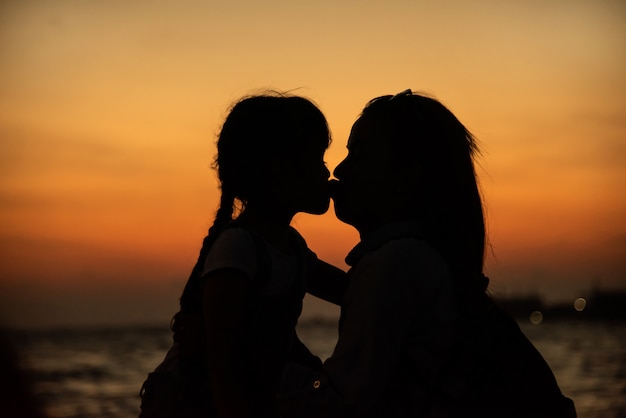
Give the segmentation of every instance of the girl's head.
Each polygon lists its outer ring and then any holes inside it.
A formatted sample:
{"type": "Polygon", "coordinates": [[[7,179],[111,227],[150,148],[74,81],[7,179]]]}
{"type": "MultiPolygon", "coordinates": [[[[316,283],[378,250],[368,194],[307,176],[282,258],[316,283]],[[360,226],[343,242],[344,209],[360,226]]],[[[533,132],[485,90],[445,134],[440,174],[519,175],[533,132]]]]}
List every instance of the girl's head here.
{"type": "Polygon", "coordinates": [[[289,222],[298,211],[319,214],[327,211],[330,199],[328,187],[329,172],[323,160],[324,153],[331,141],[327,123],[321,111],[310,101],[305,98],[272,92],[261,95],[245,97],[233,105],[223,125],[217,141],[217,154],[214,164],[217,171],[222,193],[220,205],[213,224],[204,240],[197,262],[181,298],[181,308],[188,312],[201,312],[203,302],[197,297],[203,293],[198,290],[201,285],[200,279],[206,256],[222,229],[233,220],[235,205],[239,206],[239,215],[252,210],[269,222],[289,222]]]}
{"type": "Polygon", "coordinates": [[[328,209],[329,197],[327,185],[329,173],[324,164],[323,155],[330,142],[330,135],[325,117],[312,102],[301,97],[271,92],[266,94],[244,97],[232,107],[223,125],[217,141],[217,155],[215,161],[222,192],[221,206],[218,215],[224,224],[232,219],[234,204],[239,203],[242,211],[249,207],[255,207],[278,215],[291,216],[298,212],[323,213],[328,209]]]}
{"type": "Polygon", "coordinates": [[[385,223],[395,221],[414,221],[419,224],[424,238],[440,251],[456,274],[481,274],[485,242],[485,230],[482,204],[475,173],[473,160],[479,151],[474,138],[455,116],[437,100],[407,91],[394,96],[381,96],[370,101],[353,127],[348,142],[349,155],[334,171],[338,181],[335,197],[335,209],[339,218],[356,227],[362,235],[385,223]]]}

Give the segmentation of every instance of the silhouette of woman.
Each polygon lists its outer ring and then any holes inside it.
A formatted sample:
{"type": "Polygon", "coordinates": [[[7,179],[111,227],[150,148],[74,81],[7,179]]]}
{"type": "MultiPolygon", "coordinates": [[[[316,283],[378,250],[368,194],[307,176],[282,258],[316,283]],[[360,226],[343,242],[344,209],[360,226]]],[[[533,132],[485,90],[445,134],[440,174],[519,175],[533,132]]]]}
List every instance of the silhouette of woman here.
{"type": "Polygon", "coordinates": [[[482,274],[486,237],[482,203],[473,162],[479,151],[475,139],[454,115],[437,100],[407,90],[397,95],[377,97],[369,102],[353,126],[348,142],[348,155],[335,169],[336,182],[332,192],[337,217],[359,230],[361,241],[347,256],[349,285],[342,304],[339,338],[333,354],[324,364],[322,371],[291,364],[287,367],[279,396],[282,416],[288,417],[575,417],[573,402],[562,395],[551,370],[542,357],[522,333],[516,323],[493,303],[487,292],[488,279],[482,274]]]}
{"type": "Polygon", "coordinates": [[[288,360],[314,365],[322,363],[304,347],[295,334],[295,325],[300,314],[305,290],[330,302],[339,300],[344,272],[319,260],[289,223],[297,212],[322,214],[330,207],[329,172],[324,163],[324,154],[330,142],[330,133],[324,116],[312,102],[301,97],[271,92],[244,98],[232,106],[218,137],[215,165],[221,185],[221,202],[214,221],[203,243],[198,260],[181,298],[181,310],[175,317],[174,328],[182,380],[182,401],[177,403],[175,416],[258,417],[277,417],[275,397],[284,365],[288,360]]]}

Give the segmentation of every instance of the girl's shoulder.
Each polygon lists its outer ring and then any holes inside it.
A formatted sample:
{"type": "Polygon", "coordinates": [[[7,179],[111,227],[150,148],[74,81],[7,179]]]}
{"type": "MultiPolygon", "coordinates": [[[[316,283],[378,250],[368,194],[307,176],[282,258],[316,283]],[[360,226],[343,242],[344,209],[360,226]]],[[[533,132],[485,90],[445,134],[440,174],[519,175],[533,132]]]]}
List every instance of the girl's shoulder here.
{"type": "Polygon", "coordinates": [[[256,272],[258,268],[263,271],[271,270],[270,266],[281,268],[282,264],[303,263],[307,270],[317,259],[317,255],[309,249],[305,239],[295,228],[290,227],[291,252],[283,252],[268,241],[258,232],[253,229],[236,225],[232,225],[225,228],[216,239],[207,258],[207,264],[224,266],[224,262],[229,262],[230,266],[237,268],[244,265],[246,273],[256,272]]]}
{"type": "Polygon", "coordinates": [[[249,229],[239,226],[229,226],[220,232],[215,241],[212,248],[213,248],[217,245],[222,245],[240,247],[247,247],[254,246],[259,237],[253,235],[255,233],[249,229]]]}
{"type": "Polygon", "coordinates": [[[222,269],[234,269],[242,271],[251,279],[255,276],[259,267],[258,258],[258,244],[253,236],[251,231],[247,229],[233,226],[225,229],[219,233],[205,259],[203,275],[207,275],[215,271],[222,269]]]}

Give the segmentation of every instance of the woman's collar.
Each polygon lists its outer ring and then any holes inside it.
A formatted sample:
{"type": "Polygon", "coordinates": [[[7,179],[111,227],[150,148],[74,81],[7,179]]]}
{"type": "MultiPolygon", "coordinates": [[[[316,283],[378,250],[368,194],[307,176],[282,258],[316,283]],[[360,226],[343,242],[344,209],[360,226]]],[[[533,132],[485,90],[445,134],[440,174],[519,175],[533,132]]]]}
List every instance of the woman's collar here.
{"type": "Polygon", "coordinates": [[[349,252],[345,259],[347,265],[354,266],[367,253],[376,250],[385,243],[391,240],[406,237],[421,237],[421,230],[416,222],[412,221],[405,221],[403,222],[392,222],[382,225],[366,235],[362,237],[360,242],[349,252]]]}

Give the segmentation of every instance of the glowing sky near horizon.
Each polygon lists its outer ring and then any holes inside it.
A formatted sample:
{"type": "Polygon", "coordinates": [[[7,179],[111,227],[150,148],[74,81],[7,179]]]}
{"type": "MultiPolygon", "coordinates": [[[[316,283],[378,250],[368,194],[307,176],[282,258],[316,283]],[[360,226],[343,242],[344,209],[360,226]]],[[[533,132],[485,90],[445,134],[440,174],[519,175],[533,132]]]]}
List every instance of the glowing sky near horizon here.
{"type": "MultiPolygon", "coordinates": [[[[326,156],[331,170],[346,154],[345,145],[351,125],[368,99],[410,88],[436,95],[480,139],[484,152],[479,172],[485,197],[493,253],[486,262],[495,293],[536,291],[552,298],[576,298],[594,285],[626,287],[626,8],[622,1],[417,1],[358,2],[148,1],[37,1],[0,3],[0,293],[0,319],[22,326],[157,320],[170,317],[219,198],[214,174],[209,167],[214,153],[213,141],[228,107],[238,97],[268,88],[294,91],[315,100],[329,120],[334,141],[326,156]]],[[[294,223],[319,256],[343,267],[343,257],[358,240],[355,231],[336,220],[331,212],[321,217],[298,215],[294,223]]],[[[310,309],[327,309],[314,303],[310,309]]]]}

